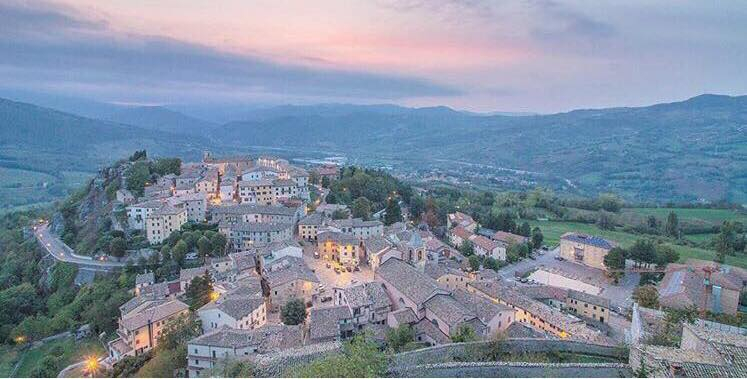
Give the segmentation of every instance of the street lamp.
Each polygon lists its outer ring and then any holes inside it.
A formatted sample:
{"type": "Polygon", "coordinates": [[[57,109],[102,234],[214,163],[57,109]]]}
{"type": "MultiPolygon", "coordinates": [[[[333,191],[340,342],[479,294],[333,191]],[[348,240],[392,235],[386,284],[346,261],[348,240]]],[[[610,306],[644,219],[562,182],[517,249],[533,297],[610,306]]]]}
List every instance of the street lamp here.
{"type": "Polygon", "coordinates": [[[211,301],[215,301],[219,298],[220,294],[218,292],[214,291],[210,293],[210,299],[211,301]]]}
{"type": "Polygon", "coordinates": [[[26,336],[20,335],[14,338],[14,342],[18,344],[22,344],[26,342],[26,336]]]}
{"type": "Polygon", "coordinates": [[[86,372],[93,376],[98,369],[99,365],[98,358],[94,355],[88,357],[85,362],[85,368],[86,372]]]}

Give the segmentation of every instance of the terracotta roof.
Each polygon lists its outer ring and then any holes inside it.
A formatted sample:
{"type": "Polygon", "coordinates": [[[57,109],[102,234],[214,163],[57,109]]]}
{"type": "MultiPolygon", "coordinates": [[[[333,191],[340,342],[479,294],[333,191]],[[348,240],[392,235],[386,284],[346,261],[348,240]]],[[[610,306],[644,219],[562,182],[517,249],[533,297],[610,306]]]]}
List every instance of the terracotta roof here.
{"type": "Polygon", "coordinates": [[[454,227],[451,231],[451,235],[452,234],[462,239],[469,239],[472,235],[472,233],[460,226],[456,226],[458,227],[454,227]]]}
{"type": "Polygon", "coordinates": [[[209,332],[193,339],[188,342],[189,345],[199,345],[216,347],[235,348],[242,348],[250,346],[257,346],[257,353],[264,353],[297,347],[303,345],[303,332],[300,325],[291,326],[285,325],[275,325],[267,324],[258,328],[250,330],[240,329],[233,329],[225,327],[209,332]]]}
{"type": "Polygon", "coordinates": [[[234,319],[239,320],[247,316],[264,304],[264,300],[261,296],[251,295],[228,294],[215,301],[211,301],[200,308],[197,312],[216,309],[221,311],[228,315],[234,319]]]}
{"type": "Polygon", "coordinates": [[[431,297],[439,293],[447,293],[441,289],[436,281],[408,264],[397,258],[391,258],[382,264],[375,273],[389,283],[387,284],[393,286],[400,292],[406,296],[417,305],[420,306],[431,297]]]}
{"type": "Polygon", "coordinates": [[[302,280],[315,283],[319,283],[319,279],[317,277],[306,264],[303,259],[291,256],[285,256],[272,263],[269,267],[266,267],[263,275],[271,288],[280,285],[287,283],[294,280],[302,280]]]}
{"type": "Polygon", "coordinates": [[[127,315],[121,319],[120,323],[122,327],[128,330],[135,330],[152,323],[165,319],[178,313],[189,309],[189,306],[178,300],[171,300],[164,303],[146,309],[140,312],[132,313],[127,315]]]}
{"type": "Polygon", "coordinates": [[[418,319],[414,312],[408,307],[405,307],[390,313],[391,316],[396,320],[398,324],[410,324],[414,323],[418,321],[418,319]]]}
{"type": "Polygon", "coordinates": [[[514,243],[521,243],[525,242],[529,239],[523,236],[503,231],[496,231],[492,237],[494,240],[501,241],[507,244],[514,243]]]}
{"type": "Polygon", "coordinates": [[[434,341],[438,344],[444,344],[452,342],[448,336],[447,336],[437,327],[430,321],[425,318],[414,324],[414,327],[416,335],[417,336],[423,335],[428,337],[434,341]]]}
{"type": "Polygon", "coordinates": [[[340,322],[352,319],[352,314],[348,306],[331,306],[319,308],[315,307],[310,309],[309,316],[309,338],[314,341],[330,339],[334,339],[338,337],[340,333],[340,322]]]}
{"type": "Polygon", "coordinates": [[[369,306],[375,309],[385,307],[391,306],[391,302],[382,284],[378,282],[369,282],[341,289],[347,299],[348,305],[351,309],[365,306],[369,306]]]}
{"type": "Polygon", "coordinates": [[[499,242],[491,240],[490,239],[480,235],[473,235],[468,238],[476,245],[489,253],[500,246],[499,242]]]}
{"type": "Polygon", "coordinates": [[[606,298],[574,290],[570,289],[568,291],[568,298],[570,298],[584,302],[590,304],[596,305],[605,308],[610,309],[610,300],[606,298]]]}
{"type": "Polygon", "coordinates": [[[486,325],[495,317],[504,312],[514,313],[513,308],[505,305],[496,303],[482,296],[457,289],[451,292],[454,299],[472,312],[486,325]]]}
{"type": "Polygon", "coordinates": [[[445,322],[453,329],[459,325],[473,319],[478,316],[469,309],[454,299],[451,295],[445,294],[438,294],[425,302],[425,309],[435,315],[441,320],[445,322]]]}

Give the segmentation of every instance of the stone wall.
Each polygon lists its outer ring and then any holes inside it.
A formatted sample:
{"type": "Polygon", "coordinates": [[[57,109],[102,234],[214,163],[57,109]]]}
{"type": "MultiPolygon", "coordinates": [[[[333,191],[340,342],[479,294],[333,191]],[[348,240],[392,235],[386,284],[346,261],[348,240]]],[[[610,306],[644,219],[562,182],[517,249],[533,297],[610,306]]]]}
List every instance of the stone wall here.
{"type": "Polygon", "coordinates": [[[341,343],[335,341],[308,345],[295,349],[284,350],[276,353],[258,355],[250,360],[255,364],[256,377],[281,377],[288,373],[290,370],[318,359],[324,358],[328,355],[337,353],[341,351],[341,343]]]}
{"type": "Polygon", "coordinates": [[[564,363],[560,364],[538,363],[506,362],[451,362],[447,363],[433,364],[402,368],[390,372],[390,376],[405,377],[566,377],[570,378],[589,377],[632,377],[632,372],[626,364],[616,363],[564,363]]]}
{"type": "MultiPolygon", "coordinates": [[[[627,353],[620,348],[579,342],[562,340],[536,339],[508,339],[500,342],[496,345],[501,352],[518,353],[562,352],[595,355],[605,357],[610,357],[623,360],[627,358],[627,353]]],[[[395,369],[410,366],[415,366],[448,362],[476,360],[480,358],[474,356],[475,352],[484,351],[490,348],[491,342],[480,341],[476,342],[448,344],[396,354],[392,358],[391,367],[395,369]]]]}

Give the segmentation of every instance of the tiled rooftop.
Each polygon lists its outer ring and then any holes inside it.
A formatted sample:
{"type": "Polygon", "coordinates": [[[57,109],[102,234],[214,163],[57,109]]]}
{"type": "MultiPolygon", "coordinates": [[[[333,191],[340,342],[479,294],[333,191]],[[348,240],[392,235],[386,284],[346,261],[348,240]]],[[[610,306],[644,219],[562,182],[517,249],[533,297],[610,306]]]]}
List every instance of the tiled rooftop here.
{"type": "Polygon", "coordinates": [[[375,273],[385,280],[414,302],[420,306],[429,298],[437,293],[447,293],[441,289],[436,281],[408,264],[397,258],[391,258],[382,264],[375,273]]]}

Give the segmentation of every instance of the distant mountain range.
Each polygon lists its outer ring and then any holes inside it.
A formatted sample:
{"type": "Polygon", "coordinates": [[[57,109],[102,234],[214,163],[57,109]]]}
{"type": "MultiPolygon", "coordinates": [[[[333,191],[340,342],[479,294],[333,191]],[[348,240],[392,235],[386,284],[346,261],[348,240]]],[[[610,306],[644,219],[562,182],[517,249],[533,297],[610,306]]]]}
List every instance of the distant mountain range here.
{"type": "Polygon", "coordinates": [[[188,116],[169,107],[128,107],[109,114],[106,121],[90,119],[5,100],[0,102],[0,153],[5,154],[10,145],[59,149],[98,149],[103,146],[116,147],[110,154],[142,144],[159,152],[184,151],[192,157],[205,148],[221,151],[227,149],[239,150],[248,146],[282,147],[302,151],[321,151],[338,152],[361,161],[373,161],[405,166],[410,169],[436,168],[458,162],[519,169],[567,178],[569,188],[586,193],[613,191],[638,200],[675,201],[706,199],[747,202],[747,96],[701,95],[685,101],[644,107],[583,110],[547,115],[488,115],[457,111],[446,107],[409,108],[392,105],[359,105],[333,104],[253,108],[237,115],[237,121],[219,124],[188,116]]]}
{"type": "Polygon", "coordinates": [[[161,106],[139,106],[137,107],[128,107],[114,113],[107,117],[108,120],[141,127],[146,129],[153,130],[192,135],[212,136],[214,130],[218,125],[207,121],[188,116],[161,106]]]}

